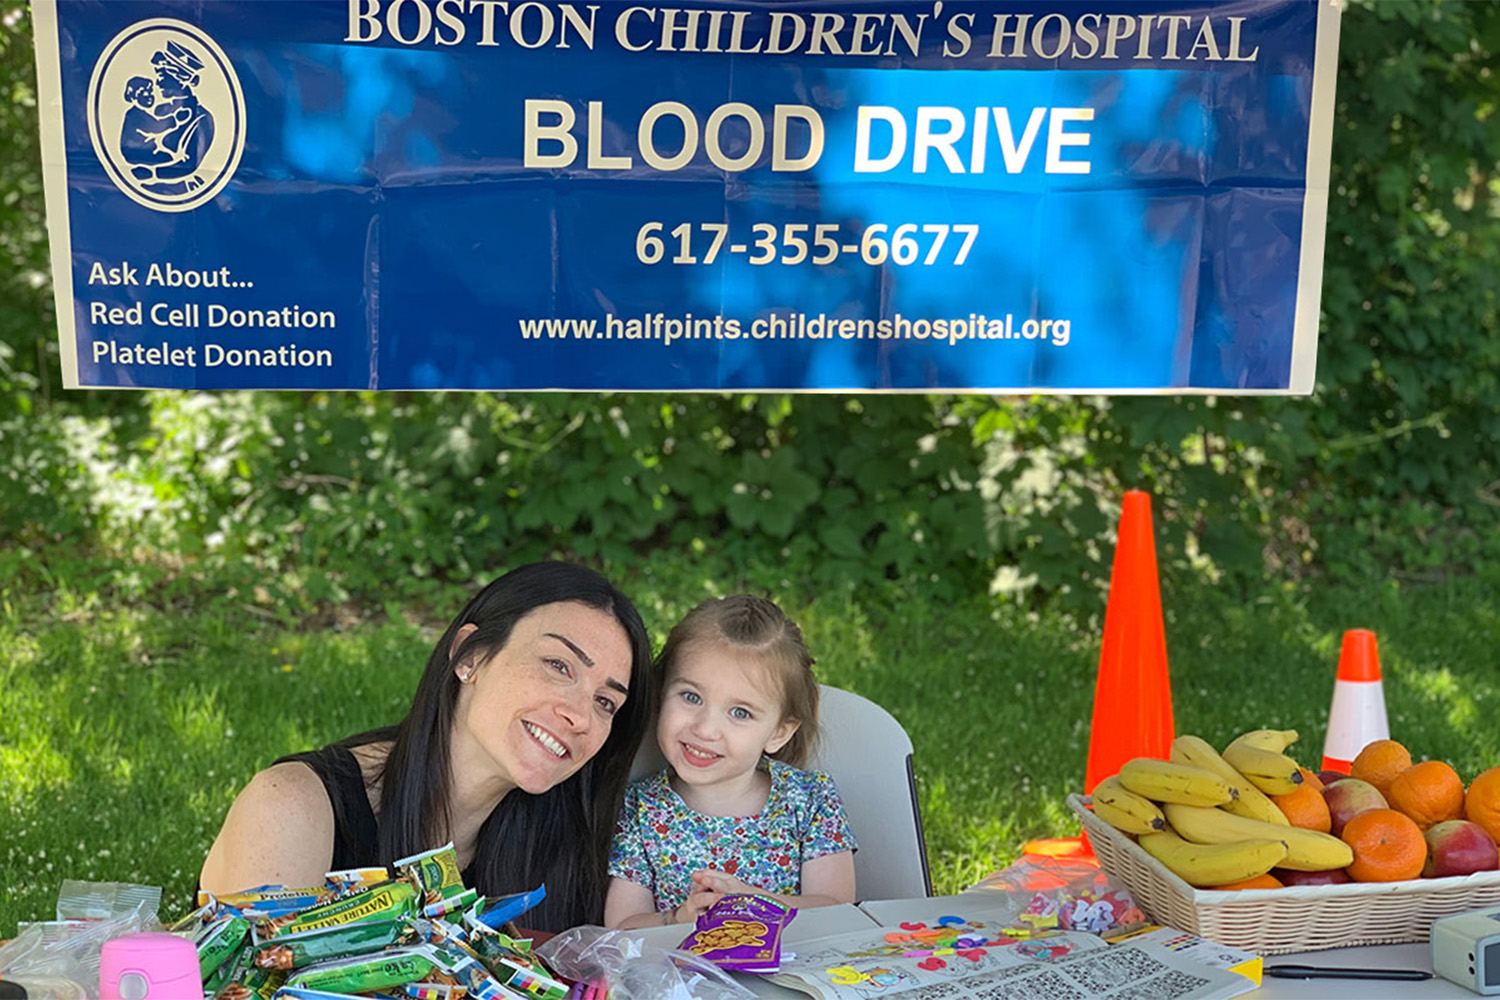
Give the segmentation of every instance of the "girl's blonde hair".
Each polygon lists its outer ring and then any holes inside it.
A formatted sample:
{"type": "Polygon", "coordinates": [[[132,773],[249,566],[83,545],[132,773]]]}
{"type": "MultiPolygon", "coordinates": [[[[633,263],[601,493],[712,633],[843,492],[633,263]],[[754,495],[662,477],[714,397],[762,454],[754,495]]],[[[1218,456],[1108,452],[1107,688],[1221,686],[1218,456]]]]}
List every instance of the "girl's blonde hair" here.
{"type": "Polygon", "coordinates": [[[801,630],[773,601],[748,594],[740,594],[704,601],[689,612],[671,631],[656,661],[659,693],[664,692],[682,648],[690,643],[707,642],[759,654],[767,665],[774,667],[782,695],[782,720],[796,720],[800,725],[789,741],[771,756],[796,767],[805,767],[818,739],[819,685],[811,670],[814,662],[806,647],[801,630]]]}

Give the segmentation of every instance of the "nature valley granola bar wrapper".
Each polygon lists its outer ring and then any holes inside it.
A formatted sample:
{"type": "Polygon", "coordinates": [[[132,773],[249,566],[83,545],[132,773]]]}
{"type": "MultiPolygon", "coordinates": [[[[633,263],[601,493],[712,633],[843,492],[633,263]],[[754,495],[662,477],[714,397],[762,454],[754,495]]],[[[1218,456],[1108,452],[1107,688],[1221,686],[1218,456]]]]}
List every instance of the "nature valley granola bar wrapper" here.
{"type": "Polygon", "coordinates": [[[369,955],[319,962],[293,973],[284,985],[338,993],[360,993],[397,987],[409,982],[428,979],[440,972],[444,963],[437,958],[430,946],[420,945],[407,948],[393,948],[369,955]]]}
{"type": "Polygon", "coordinates": [[[782,934],[796,914],[796,910],[764,896],[742,894],[725,896],[698,917],[695,929],[680,945],[681,949],[702,957],[727,970],[760,974],[779,972],[782,934]]]}
{"type": "Polygon", "coordinates": [[[364,955],[381,950],[396,943],[411,931],[409,920],[369,920],[280,934],[258,945],[253,963],[262,968],[285,970],[299,969],[326,959],[364,955]]]}
{"type": "Polygon", "coordinates": [[[411,878],[421,891],[424,905],[434,904],[454,894],[464,892],[464,887],[455,849],[451,842],[441,847],[397,860],[393,866],[399,874],[411,878]]]}
{"type": "Polygon", "coordinates": [[[203,925],[198,930],[193,939],[199,957],[201,978],[207,980],[237,954],[249,935],[252,922],[242,917],[233,914],[203,925]]]}
{"type": "Polygon", "coordinates": [[[319,906],[301,911],[290,922],[267,927],[264,937],[276,937],[284,934],[367,921],[406,919],[416,915],[417,889],[408,879],[397,879],[378,884],[319,906]]]}

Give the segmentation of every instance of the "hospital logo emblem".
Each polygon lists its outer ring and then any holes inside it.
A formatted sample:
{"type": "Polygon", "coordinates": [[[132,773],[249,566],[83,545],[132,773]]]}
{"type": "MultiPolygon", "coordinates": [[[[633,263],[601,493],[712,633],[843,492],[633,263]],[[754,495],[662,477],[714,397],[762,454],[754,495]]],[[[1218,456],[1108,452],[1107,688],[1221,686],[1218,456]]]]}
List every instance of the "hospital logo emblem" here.
{"type": "Polygon", "coordinates": [[[221,48],[197,27],[179,20],[160,18],[138,22],[120,33],[107,45],[95,65],[90,82],[87,107],[90,136],[94,150],[114,184],[134,201],[159,212],[189,211],[215,197],[230,180],[238,166],[245,142],[245,112],[242,88],[232,67],[221,48]]]}

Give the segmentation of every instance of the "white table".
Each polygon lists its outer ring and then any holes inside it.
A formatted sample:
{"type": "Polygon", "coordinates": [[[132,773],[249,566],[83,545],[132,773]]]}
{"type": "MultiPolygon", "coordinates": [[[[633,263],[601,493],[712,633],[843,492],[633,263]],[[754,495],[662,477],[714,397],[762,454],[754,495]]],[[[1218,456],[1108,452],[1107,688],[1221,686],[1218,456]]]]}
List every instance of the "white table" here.
{"type": "MultiPolygon", "coordinates": [[[[1419,982],[1335,979],[1292,980],[1264,977],[1262,987],[1243,995],[1244,1000],[1423,1000],[1443,998],[1472,998],[1477,995],[1441,977],[1419,982]]],[[[1432,972],[1429,945],[1425,943],[1338,949],[1265,957],[1265,965],[1290,964],[1368,968],[1419,969],[1432,972]]],[[[853,931],[881,924],[857,906],[847,904],[801,910],[787,929],[782,942],[794,952],[798,942],[853,931]]],[[[737,975],[733,977],[760,998],[807,999],[805,994],[771,984],[761,976],[737,975]]],[[[675,948],[689,934],[690,924],[681,924],[638,931],[649,943],[664,948],[675,948]]]]}
{"type": "MultiPolygon", "coordinates": [[[[784,948],[795,952],[798,942],[880,926],[854,904],[841,904],[829,906],[800,910],[785,931],[782,939],[784,948]]],[[[650,944],[664,948],[676,948],[691,933],[692,925],[684,923],[669,926],[644,929],[633,933],[639,934],[650,944]]],[[[762,976],[735,974],[733,978],[759,997],[808,999],[804,993],[771,984],[762,976]]]]}
{"type": "MultiPolygon", "coordinates": [[[[1260,989],[1244,995],[1244,1000],[1424,1000],[1428,998],[1474,998],[1476,994],[1445,979],[1439,978],[1418,982],[1338,979],[1318,979],[1296,980],[1265,977],[1260,989]]],[[[1287,964],[1364,968],[1418,969],[1432,972],[1430,945],[1425,943],[1345,948],[1286,955],[1266,956],[1264,965],[1287,964]]]]}

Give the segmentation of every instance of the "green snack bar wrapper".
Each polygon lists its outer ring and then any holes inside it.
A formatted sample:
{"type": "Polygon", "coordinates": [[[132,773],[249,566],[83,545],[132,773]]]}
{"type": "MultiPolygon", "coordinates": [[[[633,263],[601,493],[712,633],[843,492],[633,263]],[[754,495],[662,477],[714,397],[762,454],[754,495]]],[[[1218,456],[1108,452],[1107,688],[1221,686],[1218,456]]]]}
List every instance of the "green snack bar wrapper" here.
{"type": "Polygon", "coordinates": [[[437,901],[431,901],[431,892],[425,896],[430,901],[422,909],[422,916],[434,919],[446,917],[454,921],[461,919],[463,910],[476,902],[479,898],[477,890],[458,887],[451,887],[441,891],[437,901]]]}
{"type": "Polygon", "coordinates": [[[203,977],[203,995],[208,996],[216,996],[225,986],[239,978],[250,963],[254,952],[254,946],[246,940],[237,952],[226,961],[217,969],[203,977]]]}
{"type": "Polygon", "coordinates": [[[523,965],[510,960],[500,959],[494,963],[493,970],[495,977],[502,985],[540,1000],[565,1000],[570,988],[538,968],[523,965]]]}
{"type": "Polygon", "coordinates": [[[536,967],[539,963],[531,954],[532,940],[527,938],[516,939],[497,931],[490,931],[486,933],[473,932],[468,939],[469,945],[488,965],[502,959],[530,967],[536,967]]]}
{"type": "Polygon", "coordinates": [[[427,946],[419,945],[407,948],[393,948],[370,955],[319,962],[293,973],[285,985],[336,992],[356,993],[380,990],[425,978],[441,967],[427,946]]]}
{"type": "Polygon", "coordinates": [[[287,979],[286,972],[261,969],[250,965],[242,975],[222,988],[215,996],[215,1000],[269,1000],[287,979]]]}
{"type": "Polygon", "coordinates": [[[217,970],[223,967],[241,948],[250,932],[251,922],[242,917],[230,914],[201,927],[193,939],[198,952],[201,977],[206,980],[217,970]]]}
{"type": "Polygon", "coordinates": [[[366,955],[397,943],[409,929],[409,922],[403,919],[388,920],[367,920],[291,932],[285,932],[259,944],[254,955],[254,964],[261,968],[285,970],[299,969],[319,961],[336,958],[366,955]]]}
{"type": "Polygon", "coordinates": [[[451,842],[442,847],[417,854],[396,861],[393,866],[397,871],[409,875],[422,890],[424,904],[437,903],[450,894],[446,891],[462,892],[464,887],[455,849],[451,842]]]}
{"type": "Polygon", "coordinates": [[[291,922],[278,927],[273,922],[266,928],[265,937],[276,937],[285,934],[370,920],[384,920],[406,918],[415,915],[417,889],[406,878],[384,882],[317,907],[301,911],[291,922]]]}

